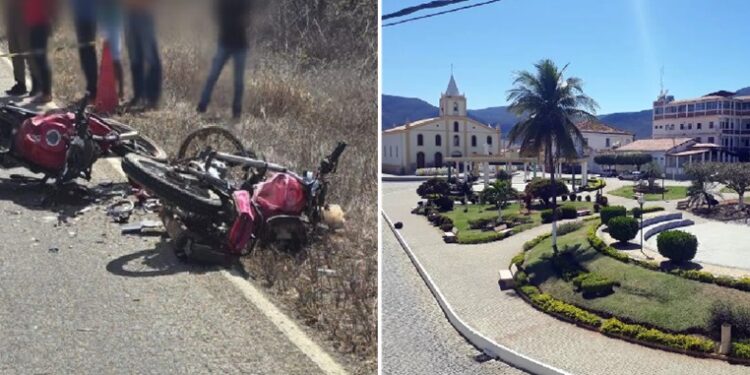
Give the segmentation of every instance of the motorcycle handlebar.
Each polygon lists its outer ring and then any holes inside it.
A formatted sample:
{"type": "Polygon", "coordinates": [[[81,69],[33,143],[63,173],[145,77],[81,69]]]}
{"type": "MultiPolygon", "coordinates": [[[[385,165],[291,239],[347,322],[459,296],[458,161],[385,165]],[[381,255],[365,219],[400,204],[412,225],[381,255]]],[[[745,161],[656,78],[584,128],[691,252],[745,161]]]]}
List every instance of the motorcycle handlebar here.
{"type": "Polygon", "coordinates": [[[342,154],[348,145],[344,142],[338,142],[337,146],[333,152],[326,158],[321,162],[320,171],[321,174],[325,174],[332,173],[336,171],[339,159],[342,154]]]}

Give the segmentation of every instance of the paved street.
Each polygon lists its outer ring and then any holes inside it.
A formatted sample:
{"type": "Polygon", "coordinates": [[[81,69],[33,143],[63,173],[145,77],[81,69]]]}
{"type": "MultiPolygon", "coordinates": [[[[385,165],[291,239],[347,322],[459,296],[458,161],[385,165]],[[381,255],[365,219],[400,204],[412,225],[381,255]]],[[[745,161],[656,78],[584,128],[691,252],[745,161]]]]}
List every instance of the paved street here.
{"type": "Polygon", "coordinates": [[[432,374],[438,375],[503,374],[523,374],[524,372],[494,360],[481,363],[474,359],[481,353],[468,343],[450,324],[438,304],[391,231],[386,228],[383,234],[382,295],[383,316],[382,327],[383,358],[381,363],[383,375],[432,374]]]}
{"type": "MultiPolygon", "coordinates": [[[[750,370],[744,366],[731,365],[721,361],[700,359],[652,349],[607,337],[560,321],[536,310],[517,297],[514,291],[501,292],[497,285],[497,270],[508,266],[511,258],[521,250],[523,243],[549,230],[549,226],[541,226],[496,243],[477,245],[449,245],[443,243],[438,232],[423,218],[409,213],[418,199],[415,190],[419,183],[385,183],[383,189],[383,208],[393,222],[402,221],[405,226],[400,232],[456,312],[466,323],[486,336],[521,353],[574,374],[620,374],[624,375],[643,374],[747,374],[750,370]]],[[[421,350],[419,345],[412,350],[421,350]]]]}
{"type": "MultiPolygon", "coordinates": [[[[175,259],[168,247],[159,236],[121,236],[118,225],[110,222],[101,205],[94,205],[92,210],[74,218],[73,212],[89,206],[90,201],[70,200],[53,208],[38,205],[48,189],[22,186],[7,178],[20,170],[0,172],[0,215],[3,229],[0,233],[0,374],[239,374],[321,374],[317,366],[290,341],[253,305],[216,270],[182,264],[175,259]]],[[[110,163],[101,160],[95,167],[93,186],[105,181],[125,182],[110,163]]],[[[8,66],[0,60],[0,89],[9,87],[8,66]]]]}

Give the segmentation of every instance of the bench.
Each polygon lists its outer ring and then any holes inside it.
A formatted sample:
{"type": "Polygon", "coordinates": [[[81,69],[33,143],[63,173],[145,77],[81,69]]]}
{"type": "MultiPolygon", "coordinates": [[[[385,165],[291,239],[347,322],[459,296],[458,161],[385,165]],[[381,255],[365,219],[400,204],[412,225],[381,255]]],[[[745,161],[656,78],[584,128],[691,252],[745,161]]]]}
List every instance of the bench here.
{"type": "Polygon", "coordinates": [[[685,210],[689,208],[689,200],[682,200],[684,201],[679,201],[676,208],[679,210],[685,210]]]}
{"type": "Polygon", "coordinates": [[[591,210],[587,209],[579,209],[581,210],[577,210],[577,215],[578,217],[587,216],[591,215],[591,210]]]}
{"type": "Polygon", "coordinates": [[[501,269],[499,272],[499,279],[498,283],[500,287],[501,291],[515,288],[515,283],[512,272],[507,269],[501,269]]]}
{"type": "Polygon", "coordinates": [[[456,243],[457,241],[457,235],[458,231],[455,227],[450,231],[448,232],[444,232],[443,239],[445,243],[456,243]]]}

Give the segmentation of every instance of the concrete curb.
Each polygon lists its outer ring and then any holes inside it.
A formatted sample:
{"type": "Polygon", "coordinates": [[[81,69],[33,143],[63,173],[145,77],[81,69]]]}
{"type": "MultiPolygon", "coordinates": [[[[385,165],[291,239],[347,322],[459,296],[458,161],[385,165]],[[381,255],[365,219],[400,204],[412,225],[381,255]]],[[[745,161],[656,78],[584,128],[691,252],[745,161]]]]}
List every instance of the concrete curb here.
{"type": "Polygon", "coordinates": [[[422,278],[436,299],[451,324],[454,328],[472,344],[488,355],[530,373],[540,375],[571,375],[570,373],[553,367],[526,356],[500,344],[483,335],[467,324],[458,316],[413,252],[406,241],[395,228],[393,223],[385,212],[381,211],[383,218],[412,262],[422,278]]]}

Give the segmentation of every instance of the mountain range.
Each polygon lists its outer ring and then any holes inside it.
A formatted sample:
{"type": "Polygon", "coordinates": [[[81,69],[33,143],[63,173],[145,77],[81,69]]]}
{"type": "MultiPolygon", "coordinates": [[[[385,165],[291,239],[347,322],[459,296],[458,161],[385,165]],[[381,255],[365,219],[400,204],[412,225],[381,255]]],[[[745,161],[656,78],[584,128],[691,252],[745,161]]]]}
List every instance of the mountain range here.
{"type": "MultiPolygon", "coordinates": [[[[437,117],[439,113],[438,108],[420,99],[388,95],[382,95],[382,130],[425,118],[437,117]]],[[[600,115],[599,118],[602,122],[622,130],[634,133],[637,139],[643,139],[650,138],[652,134],[652,109],[647,109],[642,111],[630,112],[623,112],[600,115]]],[[[518,121],[518,117],[509,112],[505,106],[499,106],[480,109],[468,110],[469,117],[486,124],[499,125],[503,135],[507,135],[510,130],[518,121]]],[[[735,95],[750,95],[750,86],[736,91],[735,95]]]]}

